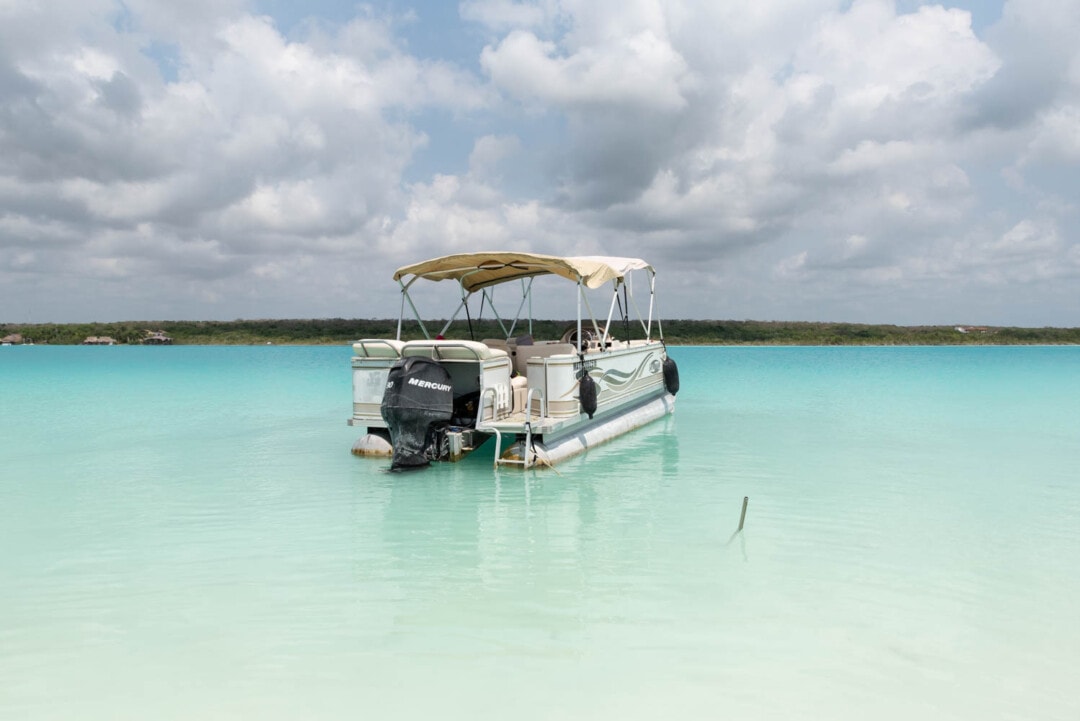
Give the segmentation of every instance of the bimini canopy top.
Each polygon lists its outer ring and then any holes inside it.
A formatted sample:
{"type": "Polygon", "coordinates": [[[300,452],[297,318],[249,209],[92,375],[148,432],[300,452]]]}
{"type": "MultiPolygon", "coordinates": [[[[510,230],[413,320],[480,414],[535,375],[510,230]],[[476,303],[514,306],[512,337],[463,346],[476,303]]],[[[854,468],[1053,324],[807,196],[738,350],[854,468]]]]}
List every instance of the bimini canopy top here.
{"type": "Polygon", "coordinates": [[[529,253],[507,252],[483,252],[450,255],[432,259],[400,268],[394,273],[394,280],[399,281],[409,275],[435,281],[450,279],[457,280],[465,291],[471,293],[477,290],[516,279],[548,274],[557,275],[592,289],[598,288],[609,281],[622,279],[632,270],[646,270],[654,274],[652,267],[643,260],[632,258],[593,256],[559,257],[529,253]]]}

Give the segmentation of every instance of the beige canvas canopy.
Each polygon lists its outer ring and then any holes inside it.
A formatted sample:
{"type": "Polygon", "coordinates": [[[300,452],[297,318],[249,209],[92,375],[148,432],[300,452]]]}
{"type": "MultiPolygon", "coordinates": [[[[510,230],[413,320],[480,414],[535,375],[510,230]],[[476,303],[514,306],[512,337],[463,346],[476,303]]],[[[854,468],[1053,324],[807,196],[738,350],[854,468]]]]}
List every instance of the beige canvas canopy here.
{"type": "Polygon", "coordinates": [[[633,258],[598,256],[559,257],[530,253],[506,252],[481,252],[449,255],[402,267],[395,272],[394,281],[409,275],[435,281],[450,279],[459,281],[464,290],[469,292],[516,279],[548,274],[559,276],[593,289],[600,287],[609,281],[621,279],[632,270],[646,270],[654,272],[651,266],[643,260],[633,258]]]}

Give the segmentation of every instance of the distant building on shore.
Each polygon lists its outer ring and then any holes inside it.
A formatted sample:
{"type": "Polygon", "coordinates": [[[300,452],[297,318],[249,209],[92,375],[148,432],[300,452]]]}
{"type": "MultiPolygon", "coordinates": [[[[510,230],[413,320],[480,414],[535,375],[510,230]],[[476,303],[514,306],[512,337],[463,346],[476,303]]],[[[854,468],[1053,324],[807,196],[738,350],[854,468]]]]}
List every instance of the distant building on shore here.
{"type": "Polygon", "coordinates": [[[145,330],[146,336],[142,341],[142,344],[147,345],[169,345],[173,344],[173,339],[164,332],[160,330],[155,331],[145,330]]]}
{"type": "Polygon", "coordinates": [[[111,337],[105,336],[88,336],[82,343],[82,345],[116,345],[117,341],[111,337]]]}
{"type": "Polygon", "coordinates": [[[18,345],[24,342],[23,335],[16,333],[5,336],[0,340],[0,344],[7,345],[18,345]]]}

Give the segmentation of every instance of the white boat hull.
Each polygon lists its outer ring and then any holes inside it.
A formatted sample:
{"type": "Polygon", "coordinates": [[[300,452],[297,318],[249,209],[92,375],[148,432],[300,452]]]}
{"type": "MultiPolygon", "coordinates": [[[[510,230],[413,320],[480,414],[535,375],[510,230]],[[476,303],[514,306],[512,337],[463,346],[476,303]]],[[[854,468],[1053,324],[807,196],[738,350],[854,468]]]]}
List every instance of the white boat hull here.
{"type": "Polygon", "coordinates": [[[369,430],[351,448],[355,455],[385,457],[394,453],[380,409],[389,369],[399,358],[414,356],[434,358],[449,369],[458,395],[476,395],[475,420],[466,427],[452,427],[447,431],[449,454],[444,460],[458,461],[491,436],[496,436],[495,464],[552,465],[674,411],[674,397],[665,387],[662,367],[667,352],[660,342],[637,341],[592,348],[579,357],[568,344],[544,343],[493,348],[471,341],[415,341],[395,344],[364,340],[354,345],[357,354],[353,359],[353,414],[348,423],[369,430]],[[590,418],[580,396],[581,378],[587,373],[596,386],[596,407],[590,418]],[[511,373],[519,368],[527,373],[512,380],[511,373]],[[511,443],[504,454],[499,452],[506,442],[511,443]]]}
{"type": "Polygon", "coordinates": [[[373,430],[360,437],[352,446],[352,454],[362,456],[388,457],[392,456],[393,448],[388,434],[385,430],[381,431],[373,430]]]}
{"type": "Polygon", "coordinates": [[[675,396],[666,393],[661,396],[605,419],[597,419],[551,441],[539,440],[530,443],[525,439],[518,439],[510,447],[503,451],[500,457],[503,462],[527,466],[551,466],[611,440],[674,412],[675,396]]]}
{"type": "Polygon", "coordinates": [[[679,377],[673,361],[668,358],[659,321],[653,322],[656,271],[643,259],[614,256],[554,256],[518,251],[485,251],[447,255],[402,267],[393,274],[403,293],[396,339],[363,339],[353,344],[353,412],[348,422],[368,431],[352,448],[357,455],[392,456],[391,471],[422,467],[434,460],[458,460],[495,437],[495,464],[551,465],[673,412],[679,377]],[[533,283],[547,279],[575,284],[576,323],[547,340],[534,340],[532,313],[533,283]],[[460,301],[437,333],[425,321],[409,291],[417,281],[454,281],[460,292],[460,301]],[[487,305],[496,322],[485,327],[499,337],[476,341],[473,334],[487,305]],[[411,312],[425,340],[403,341],[401,332],[407,309],[411,312]],[[463,321],[468,324],[468,340],[446,340],[463,321]],[[640,305],[634,294],[634,276],[647,285],[640,305]],[[598,299],[607,305],[607,316],[599,321],[592,302],[598,299]],[[480,300],[476,326],[470,311],[470,299],[480,300]],[[501,311],[495,309],[495,287],[511,293],[499,292],[501,311]],[[511,446],[500,456],[505,440],[511,446]]]}

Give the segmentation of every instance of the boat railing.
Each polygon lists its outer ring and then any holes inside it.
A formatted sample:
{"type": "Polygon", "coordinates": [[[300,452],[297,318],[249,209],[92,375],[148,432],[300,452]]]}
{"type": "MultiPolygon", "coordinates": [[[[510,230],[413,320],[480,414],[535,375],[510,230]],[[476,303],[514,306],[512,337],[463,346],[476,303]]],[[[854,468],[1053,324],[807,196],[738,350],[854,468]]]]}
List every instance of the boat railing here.
{"type": "Polygon", "coordinates": [[[354,353],[365,358],[400,358],[404,343],[396,340],[380,339],[363,339],[354,342],[353,347],[354,353]]]}
{"type": "Polygon", "coordinates": [[[530,462],[528,454],[528,449],[532,447],[532,441],[531,424],[526,423],[526,435],[522,452],[521,458],[503,458],[501,455],[501,449],[502,445],[501,434],[498,429],[493,429],[496,436],[495,452],[494,457],[494,466],[496,469],[501,465],[519,465],[526,469],[530,468],[532,464],[530,462]]]}
{"type": "Polygon", "coordinates": [[[486,406],[486,399],[490,393],[492,399],[490,407],[492,408],[491,420],[494,422],[497,418],[497,406],[498,400],[497,389],[493,386],[487,386],[482,390],[478,404],[477,415],[476,421],[474,427],[478,429],[482,426],[484,419],[484,413],[486,406]]]}
{"type": "Polygon", "coordinates": [[[527,423],[532,419],[532,407],[534,394],[539,396],[540,406],[540,416],[543,417],[547,415],[546,399],[543,393],[542,389],[534,387],[528,390],[525,407],[526,412],[525,415],[527,423]]]}

